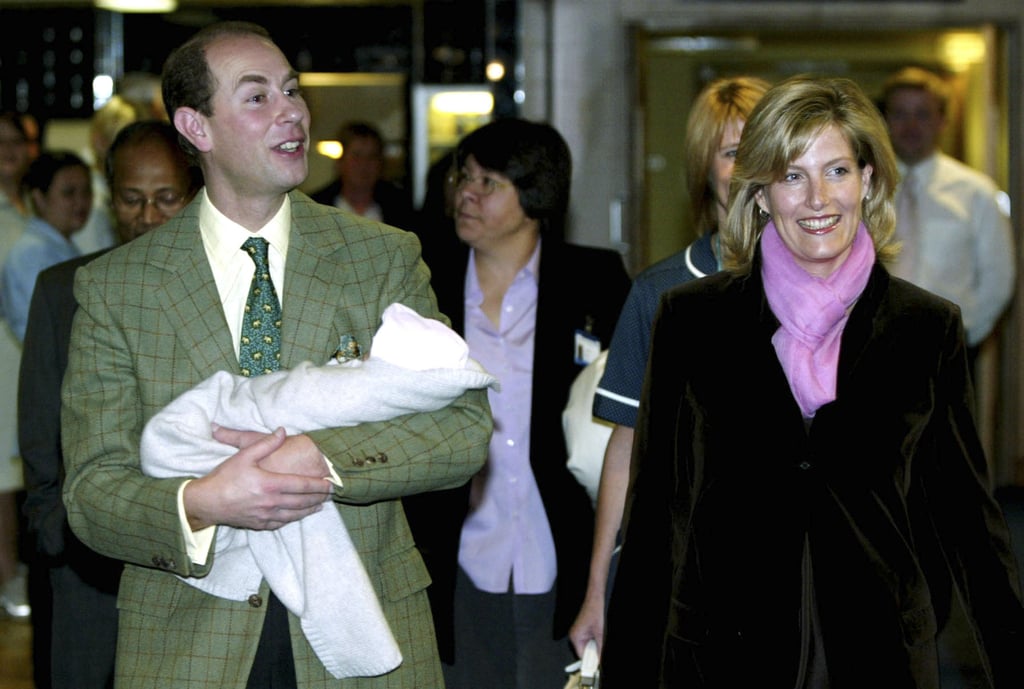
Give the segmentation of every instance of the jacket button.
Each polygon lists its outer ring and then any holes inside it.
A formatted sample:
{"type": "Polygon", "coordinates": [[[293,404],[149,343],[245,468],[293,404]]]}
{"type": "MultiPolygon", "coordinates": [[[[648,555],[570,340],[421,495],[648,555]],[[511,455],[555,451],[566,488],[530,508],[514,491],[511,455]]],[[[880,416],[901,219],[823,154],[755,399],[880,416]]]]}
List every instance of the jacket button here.
{"type": "Polygon", "coordinates": [[[365,462],[365,459],[356,457],[352,461],[353,465],[358,466],[363,466],[365,462]]]}
{"type": "Polygon", "coordinates": [[[368,456],[364,458],[364,463],[369,464],[375,464],[377,460],[375,456],[368,456]]]}
{"type": "Polygon", "coordinates": [[[263,602],[261,596],[254,594],[248,597],[248,604],[254,608],[258,608],[262,606],[263,602]]]}
{"type": "Polygon", "coordinates": [[[385,453],[381,452],[379,452],[376,456],[376,461],[382,463],[387,463],[388,459],[388,457],[385,453]]]}

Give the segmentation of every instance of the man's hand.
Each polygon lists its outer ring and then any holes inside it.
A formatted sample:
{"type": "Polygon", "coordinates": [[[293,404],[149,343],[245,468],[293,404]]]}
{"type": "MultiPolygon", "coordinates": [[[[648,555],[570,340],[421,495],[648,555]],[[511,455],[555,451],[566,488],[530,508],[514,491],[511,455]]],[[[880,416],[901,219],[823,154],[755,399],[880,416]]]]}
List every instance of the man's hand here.
{"type": "Polygon", "coordinates": [[[207,475],[189,482],[182,495],[190,527],[196,530],[217,524],[259,530],[273,530],[320,510],[331,494],[332,486],[324,477],[327,473],[325,462],[315,444],[306,436],[287,436],[282,428],[271,434],[235,431],[231,429],[216,429],[215,436],[218,440],[239,447],[240,451],[227,459],[207,475]],[[318,463],[318,469],[313,469],[314,460],[318,463]]]}
{"type": "MultiPolygon", "coordinates": [[[[296,474],[317,478],[326,478],[329,474],[326,460],[314,442],[306,435],[285,436],[283,445],[269,454],[258,463],[261,469],[277,473],[296,474]]],[[[225,428],[214,424],[213,437],[219,442],[241,449],[245,449],[268,437],[266,433],[225,428]]]]}

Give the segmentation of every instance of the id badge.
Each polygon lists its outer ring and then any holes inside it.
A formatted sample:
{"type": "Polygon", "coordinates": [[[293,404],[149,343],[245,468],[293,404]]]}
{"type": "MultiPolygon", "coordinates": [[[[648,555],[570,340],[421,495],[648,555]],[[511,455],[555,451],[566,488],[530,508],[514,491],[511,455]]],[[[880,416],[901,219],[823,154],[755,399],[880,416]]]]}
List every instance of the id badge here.
{"type": "Polygon", "coordinates": [[[574,362],[578,365],[585,366],[595,360],[600,353],[601,349],[600,339],[591,333],[581,329],[577,329],[575,333],[574,352],[574,362]]]}

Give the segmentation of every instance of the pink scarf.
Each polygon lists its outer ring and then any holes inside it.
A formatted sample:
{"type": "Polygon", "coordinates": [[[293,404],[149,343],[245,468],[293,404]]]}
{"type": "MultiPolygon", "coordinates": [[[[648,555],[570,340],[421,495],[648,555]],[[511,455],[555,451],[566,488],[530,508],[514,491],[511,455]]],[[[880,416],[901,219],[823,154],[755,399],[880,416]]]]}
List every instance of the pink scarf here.
{"type": "Polygon", "coordinates": [[[837,367],[842,333],[851,307],[866,286],[875,258],[873,243],[863,222],[859,227],[847,258],[832,275],[823,279],[810,275],[795,260],[781,239],[773,222],[769,222],[763,231],[761,242],[763,260],[762,275],[767,301],[782,325],[771,339],[794,396],[805,418],[813,418],[817,409],[836,398],[837,367]]]}

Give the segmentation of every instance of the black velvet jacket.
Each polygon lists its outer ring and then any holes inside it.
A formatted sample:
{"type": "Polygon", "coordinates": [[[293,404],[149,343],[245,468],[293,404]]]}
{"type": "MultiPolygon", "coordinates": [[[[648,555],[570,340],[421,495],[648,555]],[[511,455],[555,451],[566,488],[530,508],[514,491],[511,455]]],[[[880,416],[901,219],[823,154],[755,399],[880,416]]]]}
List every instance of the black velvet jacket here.
{"type": "Polygon", "coordinates": [[[1024,688],[1024,620],[1016,568],[1005,521],[989,490],[986,463],[970,409],[971,389],[958,307],[894,277],[876,265],[842,335],[836,398],[805,424],[770,339],[780,324],[768,308],[757,262],[748,276],[721,274],[677,288],[664,297],[656,324],[634,445],[634,478],[624,544],[609,613],[602,676],[603,689],[670,687],[801,689],[821,685],[808,678],[823,659],[830,688],[938,688],[935,636],[949,606],[951,583],[960,589],[995,688],[1024,688]]]}

